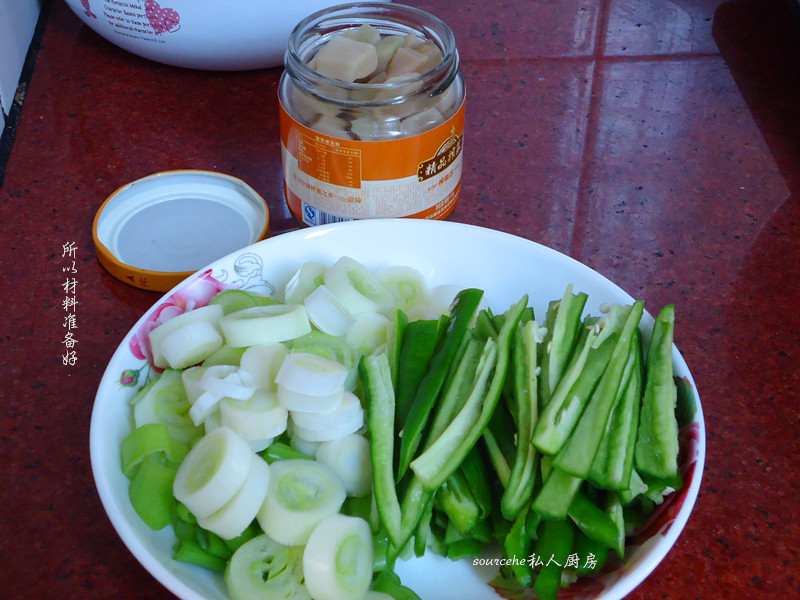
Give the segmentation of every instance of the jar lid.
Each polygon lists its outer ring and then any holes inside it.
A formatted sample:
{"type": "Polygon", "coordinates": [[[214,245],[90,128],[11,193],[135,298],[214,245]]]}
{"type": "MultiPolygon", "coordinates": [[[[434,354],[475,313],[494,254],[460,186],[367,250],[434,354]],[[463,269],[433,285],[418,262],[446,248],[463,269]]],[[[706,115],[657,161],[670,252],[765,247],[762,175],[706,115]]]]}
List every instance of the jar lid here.
{"type": "Polygon", "coordinates": [[[122,186],[107,198],[96,214],[93,225],[93,238],[99,262],[115,278],[138,288],[156,291],[167,291],[198,270],[224,256],[266,237],[269,223],[269,213],[264,199],[240,179],[215,172],[194,170],[179,170],[156,173],[122,186]]]}

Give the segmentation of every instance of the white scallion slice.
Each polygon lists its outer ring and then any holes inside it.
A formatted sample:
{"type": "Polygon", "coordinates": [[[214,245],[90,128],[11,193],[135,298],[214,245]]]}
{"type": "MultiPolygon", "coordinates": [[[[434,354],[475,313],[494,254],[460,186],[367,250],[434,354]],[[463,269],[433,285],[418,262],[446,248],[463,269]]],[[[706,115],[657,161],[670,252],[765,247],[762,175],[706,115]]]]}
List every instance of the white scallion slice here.
{"type": "Polygon", "coordinates": [[[195,517],[204,518],[216,512],[228,503],[242,486],[250,470],[252,453],[250,447],[229,428],[219,427],[201,438],[191,449],[178,469],[174,480],[173,491],[175,498],[186,506],[195,517]]]}
{"type": "Polygon", "coordinates": [[[345,391],[341,403],[332,411],[325,413],[306,413],[294,411],[290,412],[290,418],[293,423],[293,432],[305,440],[323,442],[333,440],[358,431],[364,425],[364,413],[359,400],[355,394],[345,391]]]}
{"type": "Polygon", "coordinates": [[[214,392],[206,391],[198,397],[189,410],[189,416],[195,426],[205,423],[211,414],[217,410],[219,402],[224,397],[214,392]]]}
{"type": "Polygon", "coordinates": [[[276,396],[272,392],[258,390],[247,400],[243,401],[230,398],[224,398],[219,405],[221,424],[230,428],[246,441],[254,441],[277,437],[286,430],[288,418],[288,411],[278,403],[276,396]]]}
{"type": "Polygon", "coordinates": [[[391,322],[384,314],[375,312],[367,312],[361,314],[356,317],[352,325],[344,335],[344,338],[347,342],[358,354],[367,355],[372,354],[387,344],[389,328],[391,322]]]}
{"type": "Polygon", "coordinates": [[[240,368],[234,367],[227,365],[218,365],[207,368],[200,381],[201,386],[208,392],[214,393],[224,397],[228,397],[240,400],[248,400],[253,394],[257,387],[255,378],[250,374],[240,368]]]}
{"type": "Polygon", "coordinates": [[[340,477],[329,467],[310,459],[286,459],[272,463],[269,487],[265,500],[257,516],[258,523],[267,535],[280,543],[290,546],[305,544],[314,529],[322,519],[339,511],[346,497],[346,491],[340,477]]]}
{"type": "Polygon", "coordinates": [[[181,378],[183,383],[187,398],[190,404],[194,404],[201,395],[206,391],[201,382],[207,367],[201,366],[194,366],[181,372],[181,378]]]}
{"type": "Polygon", "coordinates": [[[395,306],[395,298],[389,289],[369,270],[362,264],[349,257],[342,257],[324,273],[324,283],[339,300],[351,315],[356,315],[365,312],[387,312],[395,306]]]}
{"type": "Polygon", "coordinates": [[[268,391],[277,391],[275,380],[278,371],[288,351],[284,344],[276,342],[248,347],[242,355],[240,364],[241,369],[251,374],[254,378],[258,388],[268,391]]]}
{"type": "Polygon", "coordinates": [[[310,320],[317,329],[330,335],[341,336],[345,334],[353,323],[353,318],[339,299],[324,284],[319,286],[304,299],[304,304],[310,320]]]}
{"type": "Polygon", "coordinates": [[[262,452],[264,450],[274,443],[275,438],[263,438],[265,439],[253,440],[245,440],[253,452],[256,453],[262,452]]]}
{"type": "Polygon", "coordinates": [[[290,547],[279,543],[263,533],[246,542],[236,550],[230,560],[225,573],[225,581],[228,593],[232,600],[311,600],[311,596],[305,586],[302,565],[302,547],[290,547]]]}
{"type": "Polygon", "coordinates": [[[327,269],[327,265],[316,261],[307,261],[295,273],[286,285],[284,291],[284,302],[291,304],[302,304],[306,297],[318,287],[322,283],[324,273],[327,269]]]}
{"type": "Polygon", "coordinates": [[[295,339],[311,331],[311,326],[303,305],[285,304],[256,306],[231,313],[220,319],[220,326],[229,345],[233,347],[246,347],[295,339]]]}
{"type": "Polygon", "coordinates": [[[303,568],[306,586],[314,600],[361,600],[369,588],[372,576],[374,552],[371,531],[368,523],[361,518],[339,514],[328,516],[319,523],[310,536],[306,545],[303,556],[303,568]]]}
{"type": "Polygon", "coordinates": [[[212,431],[222,426],[221,421],[220,412],[217,410],[215,410],[207,416],[203,422],[203,427],[206,435],[212,431]]]}
{"type": "Polygon", "coordinates": [[[224,340],[214,325],[205,321],[196,321],[198,322],[187,323],[170,332],[161,342],[161,349],[164,359],[171,368],[182,369],[202,362],[222,346],[224,340]]]}
{"type": "Polygon", "coordinates": [[[222,307],[218,305],[209,305],[185,312],[172,318],[153,329],[149,334],[153,362],[157,367],[164,368],[169,366],[161,350],[161,346],[165,338],[171,333],[183,325],[194,322],[205,321],[217,326],[224,313],[222,307]]]}
{"type": "Polygon", "coordinates": [[[314,442],[303,439],[294,432],[294,426],[290,419],[287,425],[287,431],[289,431],[290,437],[290,444],[292,448],[311,458],[315,457],[317,451],[321,444],[321,442],[314,442]]]}
{"type": "Polygon", "coordinates": [[[240,535],[255,518],[262,505],[267,492],[270,475],[270,468],[266,461],[253,452],[249,472],[242,486],[231,499],[220,509],[207,517],[198,518],[198,524],[205,529],[217,534],[224,539],[232,539],[240,535]]]}
{"type": "Polygon", "coordinates": [[[334,393],[343,387],[348,375],[348,369],[337,361],[314,354],[301,352],[294,352],[287,355],[278,372],[275,380],[278,385],[290,390],[312,396],[324,396],[334,393]]]}
{"type": "Polygon", "coordinates": [[[356,497],[362,497],[368,495],[372,488],[373,481],[369,442],[363,435],[352,433],[334,440],[321,443],[316,453],[316,459],[334,469],[343,481],[348,495],[356,497]]]}
{"type": "Polygon", "coordinates": [[[341,403],[342,398],[345,391],[343,387],[338,389],[330,394],[324,395],[309,395],[287,389],[285,386],[278,384],[277,398],[280,404],[290,411],[294,412],[325,413],[335,410],[341,403]]]}
{"type": "Polygon", "coordinates": [[[430,290],[424,276],[417,270],[411,267],[397,265],[383,268],[376,272],[376,276],[394,295],[399,307],[428,303],[430,299],[430,290]]]}

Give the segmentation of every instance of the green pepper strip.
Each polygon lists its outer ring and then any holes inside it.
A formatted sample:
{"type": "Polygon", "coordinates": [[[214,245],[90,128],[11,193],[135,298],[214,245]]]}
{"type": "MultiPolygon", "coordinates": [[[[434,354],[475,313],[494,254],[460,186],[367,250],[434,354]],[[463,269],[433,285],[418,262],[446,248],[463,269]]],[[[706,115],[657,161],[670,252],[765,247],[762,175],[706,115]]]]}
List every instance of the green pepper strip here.
{"type": "Polygon", "coordinates": [[[205,550],[196,542],[185,541],[176,543],[173,552],[173,558],[179,561],[197,565],[217,572],[224,573],[227,564],[226,560],[209,553],[205,550]]]}
{"type": "Polygon", "coordinates": [[[617,527],[611,517],[579,490],[574,496],[569,506],[568,515],[583,533],[597,542],[609,548],[618,549],[617,538],[617,527]]]}
{"type": "Polygon", "coordinates": [[[592,464],[588,479],[596,486],[603,489],[624,490],[629,488],[632,471],[639,416],[639,410],[642,396],[641,355],[639,336],[633,338],[630,359],[632,367],[626,369],[629,373],[621,391],[621,395],[613,409],[597,454],[592,464]]]}
{"type": "Polygon", "coordinates": [[[165,465],[158,454],[151,453],[140,463],[129,486],[129,496],[132,506],[144,523],[154,530],[160,530],[170,523],[176,503],[172,490],[177,468],[165,465]]]}
{"type": "MultiPolygon", "coordinates": [[[[487,428],[499,400],[507,375],[510,351],[511,336],[528,302],[527,294],[509,309],[507,317],[497,338],[495,351],[491,352],[489,345],[491,341],[487,341],[487,350],[496,357],[487,356],[487,367],[496,362],[492,379],[487,391],[481,393],[478,399],[479,406],[471,406],[470,398],[448,428],[412,462],[412,469],[430,490],[438,488],[460,464],[487,428]],[[477,421],[472,416],[472,408],[477,408],[477,421]],[[466,413],[462,423],[460,417],[466,413]]],[[[482,374],[480,369],[476,381],[480,383],[482,374]]]]}
{"type": "Polygon", "coordinates": [[[576,568],[575,573],[579,577],[595,573],[601,570],[607,561],[611,549],[603,544],[599,543],[578,530],[575,545],[575,552],[581,561],[576,568]]]}
{"type": "Polygon", "coordinates": [[[633,338],[637,333],[638,325],[643,312],[643,301],[636,301],[632,306],[605,372],[572,434],[556,457],[553,465],[577,477],[586,478],[601,442],[611,411],[618,396],[618,392],[625,373],[626,366],[630,366],[628,359],[633,338]]]}
{"type": "Polygon", "coordinates": [[[419,596],[410,589],[402,585],[401,581],[398,575],[390,570],[382,570],[373,581],[371,589],[375,591],[387,594],[395,600],[420,600],[419,596]]]}
{"type": "Polygon", "coordinates": [[[542,366],[542,387],[543,405],[549,403],[550,396],[556,388],[568,363],[578,336],[581,316],[588,297],[584,292],[572,294],[573,287],[571,283],[565,291],[564,295],[560,301],[551,303],[546,320],[548,331],[545,341],[544,354],[541,362],[542,366]]]}
{"type": "Polygon", "coordinates": [[[154,452],[163,452],[167,460],[178,466],[189,451],[189,445],[174,439],[170,434],[168,426],[162,423],[150,423],[135,429],[122,441],[120,446],[122,470],[126,477],[132,478],[138,465],[150,454],[154,452]]]}
{"type": "Polygon", "coordinates": [[[290,459],[311,459],[314,458],[305,454],[285,443],[281,442],[273,442],[270,446],[258,453],[267,463],[271,464],[279,460],[290,459]]]}
{"type": "Polygon", "coordinates": [[[373,472],[373,487],[377,509],[380,519],[393,543],[400,546],[404,543],[401,539],[401,512],[395,484],[394,471],[394,444],[395,398],[389,362],[386,353],[375,355],[363,356],[360,362],[359,369],[364,383],[367,405],[367,422],[371,437],[370,450],[373,472]]]}
{"type": "Polygon", "coordinates": [[[609,338],[595,349],[593,346],[598,334],[590,332],[586,337],[580,352],[577,352],[536,424],[533,435],[533,443],[542,452],[553,455],[559,452],[572,432],[589,400],[608,363],[616,343],[616,336],[609,338]]]}
{"type": "Polygon", "coordinates": [[[529,588],[533,582],[533,572],[530,564],[527,560],[531,553],[533,541],[539,521],[536,522],[532,532],[528,528],[528,520],[529,506],[524,506],[516,518],[508,533],[502,541],[504,557],[510,561],[510,569],[517,581],[525,588],[529,588]]]}
{"type": "Polygon", "coordinates": [[[501,499],[501,510],[504,517],[512,521],[529,502],[533,491],[537,455],[531,439],[538,416],[537,383],[537,339],[539,327],[536,321],[527,321],[523,326],[518,328],[513,336],[514,346],[513,359],[514,391],[517,429],[516,452],[508,481],[501,499]]]}
{"type": "Polygon", "coordinates": [[[556,468],[552,468],[535,498],[532,506],[534,510],[545,519],[563,519],[567,516],[569,505],[583,482],[581,478],[575,477],[556,468]]]}
{"type": "Polygon", "coordinates": [[[674,478],[678,472],[677,460],[678,450],[678,431],[675,411],[677,400],[677,391],[673,377],[672,351],[674,331],[674,306],[668,305],[661,310],[654,324],[652,337],[648,351],[646,365],[645,387],[640,416],[639,431],[635,449],[635,464],[640,473],[663,479],[674,478]]]}
{"type": "Polygon", "coordinates": [[[409,323],[407,314],[402,309],[394,309],[388,330],[387,336],[386,351],[394,384],[394,391],[397,398],[398,386],[401,380],[399,371],[402,358],[401,355],[402,349],[406,335],[406,329],[409,323]]]}
{"type": "Polygon", "coordinates": [[[464,336],[471,324],[483,295],[483,290],[467,289],[460,292],[454,301],[447,330],[441,343],[432,357],[427,372],[420,382],[417,394],[410,408],[407,421],[404,426],[401,441],[399,459],[398,478],[402,478],[409,466],[423,438],[426,424],[444,383],[452,362],[458,351],[464,336]]]}
{"type": "Polygon", "coordinates": [[[448,516],[449,520],[462,536],[467,536],[476,526],[480,513],[480,508],[473,496],[465,477],[460,470],[456,470],[437,491],[435,498],[435,506],[442,510],[448,516]]]}
{"type": "Polygon", "coordinates": [[[626,531],[626,525],[623,507],[617,494],[613,492],[607,495],[605,513],[613,523],[615,527],[614,545],[610,547],[616,551],[621,560],[624,558],[626,531]]]}
{"type": "Polygon", "coordinates": [[[560,586],[562,573],[568,558],[574,548],[576,533],[573,523],[569,520],[545,520],[541,523],[534,549],[535,558],[542,562],[541,570],[536,574],[533,589],[534,593],[539,600],[556,600],[560,586]]]}
{"type": "Polygon", "coordinates": [[[399,355],[396,382],[396,434],[406,421],[420,383],[425,374],[436,347],[439,324],[438,320],[417,320],[408,323],[403,333],[401,349],[399,355]]]}
{"type": "Polygon", "coordinates": [[[493,503],[491,488],[483,459],[477,446],[464,459],[461,464],[460,469],[479,508],[479,519],[486,519],[492,511],[493,503]]]}

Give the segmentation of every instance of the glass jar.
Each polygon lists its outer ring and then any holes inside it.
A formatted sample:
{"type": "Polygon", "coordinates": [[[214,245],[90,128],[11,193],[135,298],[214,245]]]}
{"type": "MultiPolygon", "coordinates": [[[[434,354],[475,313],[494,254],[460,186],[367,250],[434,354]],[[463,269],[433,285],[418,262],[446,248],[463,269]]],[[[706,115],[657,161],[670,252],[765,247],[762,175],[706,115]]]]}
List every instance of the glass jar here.
{"type": "MultiPolygon", "coordinates": [[[[422,10],[393,3],[359,3],[332,7],[311,15],[298,24],[289,38],[284,71],[279,86],[280,121],[284,191],[289,210],[306,226],[349,220],[382,217],[447,218],[458,202],[461,186],[465,91],[454,35],[444,21],[422,10]],[[312,68],[317,53],[337,35],[356,39],[364,31],[381,34],[370,41],[380,52],[379,40],[392,39],[386,45],[397,45],[399,36],[405,48],[433,53],[435,64],[420,67],[421,72],[401,73],[389,63],[385,70],[352,82],[327,76],[312,68]]],[[[387,63],[385,47],[378,62],[387,63]]]]}

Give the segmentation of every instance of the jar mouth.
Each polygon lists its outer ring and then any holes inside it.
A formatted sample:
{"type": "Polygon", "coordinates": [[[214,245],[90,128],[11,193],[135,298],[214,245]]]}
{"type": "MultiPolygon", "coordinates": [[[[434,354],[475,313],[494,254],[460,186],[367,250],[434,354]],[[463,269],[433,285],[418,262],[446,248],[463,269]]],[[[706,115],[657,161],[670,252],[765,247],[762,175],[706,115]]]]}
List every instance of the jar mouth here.
{"type": "MultiPolygon", "coordinates": [[[[381,98],[367,103],[377,105],[396,104],[409,98],[409,89],[414,89],[413,96],[429,95],[434,96],[445,90],[458,75],[459,59],[454,35],[448,26],[439,18],[423,10],[404,5],[386,2],[364,3],[338,5],[315,12],[299,22],[290,35],[284,60],[285,68],[298,84],[314,95],[323,98],[333,100],[339,104],[349,104],[348,100],[338,96],[328,96],[323,90],[328,89],[373,91],[381,91],[381,98]],[[357,28],[364,24],[371,24],[383,35],[400,35],[413,34],[437,44],[442,54],[442,60],[429,71],[398,81],[382,83],[351,83],[323,75],[313,70],[307,62],[332,36],[357,28]]],[[[353,100],[354,104],[364,105],[363,101],[353,100]]]]}

